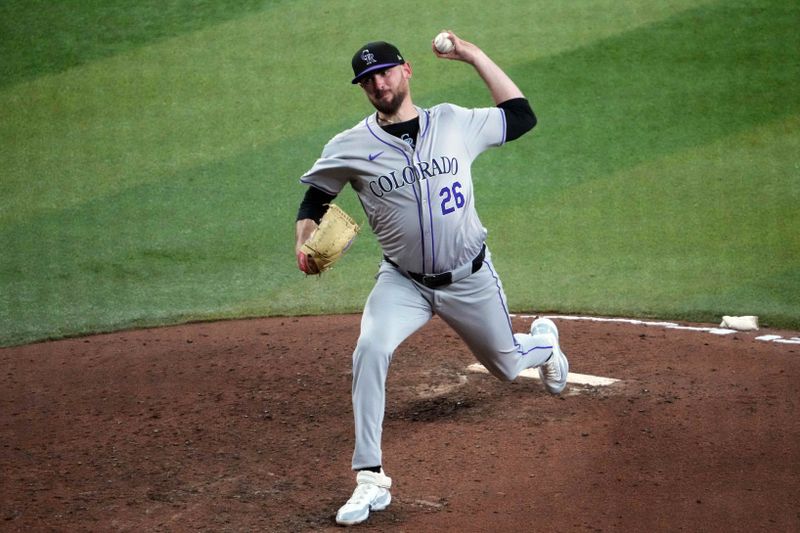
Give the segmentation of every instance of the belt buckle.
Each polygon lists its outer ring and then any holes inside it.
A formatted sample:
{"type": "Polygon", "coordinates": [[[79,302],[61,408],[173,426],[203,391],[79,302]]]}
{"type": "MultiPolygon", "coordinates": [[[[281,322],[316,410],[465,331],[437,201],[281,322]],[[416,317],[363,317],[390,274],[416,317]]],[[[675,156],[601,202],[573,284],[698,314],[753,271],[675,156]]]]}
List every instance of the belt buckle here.
{"type": "Polygon", "coordinates": [[[444,286],[450,284],[452,279],[452,274],[449,272],[433,275],[426,275],[422,276],[422,284],[427,287],[433,289],[444,286]]]}

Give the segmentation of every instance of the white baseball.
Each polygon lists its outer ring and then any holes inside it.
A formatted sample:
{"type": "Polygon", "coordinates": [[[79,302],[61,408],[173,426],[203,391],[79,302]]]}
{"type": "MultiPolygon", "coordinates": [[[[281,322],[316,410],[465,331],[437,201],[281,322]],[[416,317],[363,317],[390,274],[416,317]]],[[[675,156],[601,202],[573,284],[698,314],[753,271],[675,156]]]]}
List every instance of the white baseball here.
{"type": "Polygon", "coordinates": [[[450,52],[454,49],[454,43],[446,32],[441,32],[435,37],[434,41],[434,45],[437,51],[441,53],[446,54],[450,52]]]}

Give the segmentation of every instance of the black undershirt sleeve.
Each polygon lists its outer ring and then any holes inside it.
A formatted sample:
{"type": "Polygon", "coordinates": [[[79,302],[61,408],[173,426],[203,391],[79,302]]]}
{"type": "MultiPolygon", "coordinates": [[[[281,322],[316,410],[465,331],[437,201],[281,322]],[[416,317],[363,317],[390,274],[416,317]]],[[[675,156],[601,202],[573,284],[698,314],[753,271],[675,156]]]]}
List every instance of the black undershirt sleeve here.
{"type": "Polygon", "coordinates": [[[523,98],[514,98],[496,105],[505,111],[507,128],[506,135],[506,142],[515,140],[534,128],[537,123],[537,119],[527,99],[523,98]]]}
{"type": "Polygon", "coordinates": [[[296,220],[309,219],[313,219],[318,225],[322,217],[328,208],[326,204],[331,203],[336,197],[336,195],[331,195],[313,186],[309,186],[301,203],[298,212],[296,220]]]}

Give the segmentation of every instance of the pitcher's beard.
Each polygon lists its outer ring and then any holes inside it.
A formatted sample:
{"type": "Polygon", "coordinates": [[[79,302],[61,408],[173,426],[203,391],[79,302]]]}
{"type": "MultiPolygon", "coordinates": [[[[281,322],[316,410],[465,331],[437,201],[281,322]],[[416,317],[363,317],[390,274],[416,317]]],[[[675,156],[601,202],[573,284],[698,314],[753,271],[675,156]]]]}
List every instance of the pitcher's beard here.
{"type": "Polygon", "coordinates": [[[407,90],[400,89],[389,101],[377,100],[372,102],[374,107],[384,116],[394,116],[400,108],[407,94],[407,90]]]}

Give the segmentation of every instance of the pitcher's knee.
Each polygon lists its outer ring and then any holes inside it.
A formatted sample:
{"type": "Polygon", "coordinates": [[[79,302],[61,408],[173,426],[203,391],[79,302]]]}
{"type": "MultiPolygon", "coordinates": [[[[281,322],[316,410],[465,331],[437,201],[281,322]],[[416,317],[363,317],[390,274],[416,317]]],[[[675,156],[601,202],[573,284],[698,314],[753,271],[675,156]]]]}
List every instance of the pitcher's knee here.
{"type": "Polygon", "coordinates": [[[485,368],[495,377],[500,380],[504,382],[511,382],[517,377],[518,373],[516,367],[512,368],[509,368],[505,365],[501,365],[488,363],[484,363],[485,368]]]}

